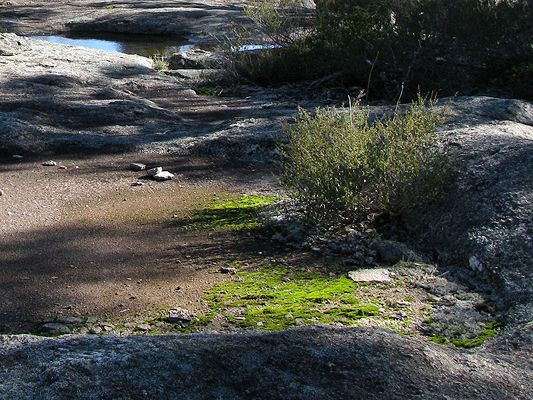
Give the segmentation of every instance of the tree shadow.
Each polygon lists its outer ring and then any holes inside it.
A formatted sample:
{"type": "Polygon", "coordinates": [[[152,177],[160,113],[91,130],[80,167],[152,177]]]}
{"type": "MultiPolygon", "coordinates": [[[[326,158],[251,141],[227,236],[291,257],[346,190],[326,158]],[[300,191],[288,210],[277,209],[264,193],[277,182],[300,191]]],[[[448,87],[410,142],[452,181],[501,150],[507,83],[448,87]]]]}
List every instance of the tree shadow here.
{"type": "Polygon", "coordinates": [[[191,232],[171,226],[111,226],[79,223],[71,226],[53,226],[4,236],[0,248],[0,323],[12,327],[19,323],[25,326],[30,322],[37,323],[52,319],[62,314],[90,316],[119,315],[118,311],[125,308],[132,311],[151,310],[155,315],[162,308],[188,300],[199,300],[197,291],[210,286],[207,282],[220,265],[229,265],[233,262],[263,262],[266,257],[275,253],[273,247],[256,238],[234,232],[221,233],[206,231],[191,232]],[[178,287],[184,288],[181,293],[172,293],[172,289],[178,287]]]}

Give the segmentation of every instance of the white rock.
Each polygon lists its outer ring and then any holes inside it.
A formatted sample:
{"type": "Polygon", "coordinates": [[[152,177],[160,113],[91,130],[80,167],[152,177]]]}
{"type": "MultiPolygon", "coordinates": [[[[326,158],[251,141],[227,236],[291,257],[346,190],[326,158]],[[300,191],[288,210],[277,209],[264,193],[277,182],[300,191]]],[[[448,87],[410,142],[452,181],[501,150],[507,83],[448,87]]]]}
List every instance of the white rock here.
{"type": "Polygon", "coordinates": [[[153,178],[157,181],[164,181],[173,179],[174,175],[171,173],[167,171],[163,171],[153,175],[153,178]]]}
{"type": "Polygon", "coordinates": [[[162,167],[157,167],[150,169],[146,171],[146,174],[149,176],[153,176],[159,173],[163,172],[163,171],[162,167]]]}
{"type": "Polygon", "coordinates": [[[42,165],[45,166],[55,166],[58,164],[55,161],[51,160],[45,162],[43,162],[42,165]]]}
{"type": "Polygon", "coordinates": [[[391,282],[390,274],[390,270],[383,268],[375,268],[373,269],[364,269],[356,270],[348,272],[348,277],[356,282],[391,282]]]}

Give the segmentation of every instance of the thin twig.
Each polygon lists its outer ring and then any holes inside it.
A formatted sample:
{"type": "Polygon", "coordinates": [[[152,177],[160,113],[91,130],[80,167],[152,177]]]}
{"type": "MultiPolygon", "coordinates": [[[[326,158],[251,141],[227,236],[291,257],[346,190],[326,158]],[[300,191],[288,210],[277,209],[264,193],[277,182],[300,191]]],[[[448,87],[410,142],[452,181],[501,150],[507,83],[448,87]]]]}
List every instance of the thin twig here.
{"type": "Polygon", "coordinates": [[[366,94],[368,100],[369,89],[371,80],[371,76],[375,65],[377,61],[379,54],[379,50],[376,55],[375,59],[371,66],[371,69],[369,73],[367,84],[367,87],[366,94]]]}

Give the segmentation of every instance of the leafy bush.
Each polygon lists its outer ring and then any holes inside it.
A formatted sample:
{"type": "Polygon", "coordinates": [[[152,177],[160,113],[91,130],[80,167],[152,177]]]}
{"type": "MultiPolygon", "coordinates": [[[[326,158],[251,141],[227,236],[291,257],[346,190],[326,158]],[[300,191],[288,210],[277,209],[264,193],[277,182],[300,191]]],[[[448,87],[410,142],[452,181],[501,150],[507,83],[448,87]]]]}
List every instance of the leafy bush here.
{"type": "Polygon", "coordinates": [[[426,107],[426,99],[419,97],[418,102],[413,103],[401,114],[386,115],[370,123],[369,111],[357,102],[346,111],[337,109],[317,109],[314,117],[301,108],[296,124],[285,128],[289,143],[280,147],[282,174],[282,181],[307,208],[311,217],[332,220],[345,217],[360,218],[374,212],[399,214],[433,199],[441,192],[451,176],[447,155],[434,130],[446,120],[446,111],[435,111],[433,99],[426,107]]]}

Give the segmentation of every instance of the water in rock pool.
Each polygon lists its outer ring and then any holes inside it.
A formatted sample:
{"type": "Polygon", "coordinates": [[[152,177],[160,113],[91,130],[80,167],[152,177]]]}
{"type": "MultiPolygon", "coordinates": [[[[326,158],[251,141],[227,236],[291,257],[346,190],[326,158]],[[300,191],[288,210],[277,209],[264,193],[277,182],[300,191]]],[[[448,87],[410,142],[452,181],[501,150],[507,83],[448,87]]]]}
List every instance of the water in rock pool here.
{"type": "Polygon", "coordinates": [[[36,39],[45,40],[50,42],[87,47],[88,48],[119,52],[129,54],[135,54],[147,57],[156,56],[168,56],[176,52],[188,50],[194,47],[205,46],[209,44],[191,38],[173,37],[166,37],[146,35],[108,35],[99,34],[81,35],[57,36],[42,36],[38,35],[30,37],[36,39]]]}

